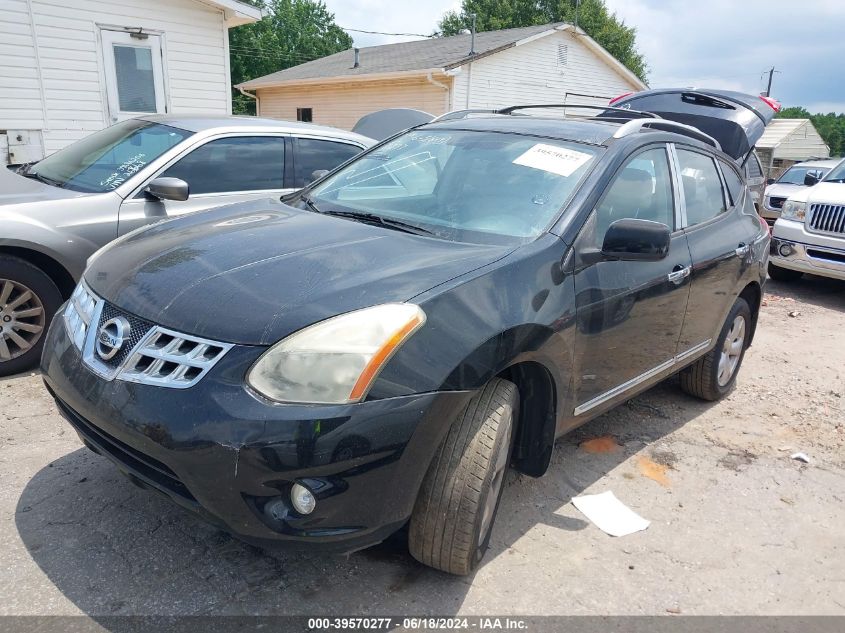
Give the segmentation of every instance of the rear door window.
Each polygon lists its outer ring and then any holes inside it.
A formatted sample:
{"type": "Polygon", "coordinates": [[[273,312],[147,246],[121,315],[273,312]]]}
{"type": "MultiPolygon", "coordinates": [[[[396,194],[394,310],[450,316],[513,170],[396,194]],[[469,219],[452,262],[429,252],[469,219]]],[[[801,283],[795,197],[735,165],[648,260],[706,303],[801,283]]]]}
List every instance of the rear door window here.
{"type": "Polygon", "coordinates": [[[701,153],[677,148],[677,154],[686,209],[687,226],[693,226],[711,220],[726,211],[725,198],[720,178],[713,158],[701,153]]]}
{"type": "Polygon", "coordinates": [[[180,178],[189,184],[191,195],[283,189],[285,146],[285,137],[233,137],[213,140],[199,147],[167,169],[161,176],[180,178]]]}
{"type": "Polygon", "coordinates": [[[302,188],[314,180],[313,172],[323,170],[331,170],[355,156],[362,151],[361,147],[346,143],[318,139],[302,138],[297,138],[295,142],[297,148],[295,156],[295,187],[302,188]]]}

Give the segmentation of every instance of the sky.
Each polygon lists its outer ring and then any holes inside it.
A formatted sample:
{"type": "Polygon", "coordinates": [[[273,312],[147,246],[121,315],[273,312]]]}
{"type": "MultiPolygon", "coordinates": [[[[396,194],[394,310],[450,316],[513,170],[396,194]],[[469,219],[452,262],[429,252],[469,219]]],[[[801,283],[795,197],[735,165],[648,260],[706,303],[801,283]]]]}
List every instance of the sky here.
{"type": "MultiPolygon", "coordinates": [[[[606,0],[607,6],[629,25],[637,28],[637,43],[649,66],[648,82],[653,87],[691,86],[734,89],[757,94],[765,89],[769,69],[774,66],[777,72],[773,76],[772,95],[786,106],[802,105],[812,112],[845,111],[845,0],[809,0],[805,2],[777,0],[606,0]]],[[[444,11],[460,8],[460,0],[422,0],[398,2],[394,0],[324,0],[341,27],[393,33],[432,33],[444,11]]],[[[357,46],[367,46],[419,38],[372,35],[351,32],[357,46]]]]}

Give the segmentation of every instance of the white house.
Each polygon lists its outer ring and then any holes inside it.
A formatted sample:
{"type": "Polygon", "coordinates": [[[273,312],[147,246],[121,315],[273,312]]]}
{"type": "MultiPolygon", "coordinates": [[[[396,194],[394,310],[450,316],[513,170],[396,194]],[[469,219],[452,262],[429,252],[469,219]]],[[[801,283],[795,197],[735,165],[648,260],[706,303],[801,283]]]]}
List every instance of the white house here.
{"type": "Polygon", "coordinates": [[[261,19],[261,10],[236,0],[122,0],[115,2],[96,0],[0,0],[0,162],[20,163],[38,159],[90,133],[122,119],[143,113],[190,112],[225,114],[232,112],[227,29],[261,19]]]}
{"type": "Polygon", "coordinates": [[[242,83],[237,87],[257,96],[260,116],[307,121],[351,129],[362,115],[385,108],[402,107],[418,109],[437,115],[456,109],[490,108],[529,103],[589,103],[606,105],[609,97],[646,88],[644,83],[595,41],[573,25],[560,23],[478,33],[472,51],[472,36],[468,34],[386,45],[345,51],[242,83]]]}
{"type": "Polygon", "coordinates": [[[789,167],[797,162],[813,158],[826,158],[830,156],[830,150],[809,119],[787,119],[775,118],[768,126],[756,145],[756,149],[762,163],[764,170],[769,177],[777,178],[789,167]]]}

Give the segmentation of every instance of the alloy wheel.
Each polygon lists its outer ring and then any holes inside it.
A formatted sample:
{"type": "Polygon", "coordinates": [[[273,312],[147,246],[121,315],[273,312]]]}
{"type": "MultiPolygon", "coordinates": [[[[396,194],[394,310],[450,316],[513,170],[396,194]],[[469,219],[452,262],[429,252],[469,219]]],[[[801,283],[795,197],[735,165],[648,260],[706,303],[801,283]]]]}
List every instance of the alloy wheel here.
{"type": "Polygon", "coordinates": [[[0,362],[10,361],[27,353],[36,345],[43,334],[45,327],[45,312],[44,307],[38,295],[25,285],[12,280],[0,279],[0,362]]]}
{"type": "Polygon", "coordinates": [[[719,360],[717,377],[719,385],[723,387],[729,383],[737,368],[744,347],[746,326],[745,319],[742,315],[738,315],[734,320],[724,342],[721,352],[719,360]]]}

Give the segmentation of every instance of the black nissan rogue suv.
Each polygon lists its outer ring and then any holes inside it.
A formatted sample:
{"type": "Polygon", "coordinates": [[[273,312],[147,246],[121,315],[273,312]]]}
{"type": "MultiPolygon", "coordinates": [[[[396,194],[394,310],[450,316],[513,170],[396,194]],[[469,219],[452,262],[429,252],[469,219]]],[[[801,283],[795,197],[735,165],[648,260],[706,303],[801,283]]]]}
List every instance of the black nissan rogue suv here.
{"type": "Polygon", "coordinates": [[[755,330],[769,251],[769,232],[756,214],[741,168],[775,109],[757,97],[723,91],[655,90],[626,96],[589,118],[560,117],[558,107],[520,106],[492,112],[454,112],[388,139],[284,200],[236,204],[154,225],[113,242],[93,256],[83,279],[50,328],[42,362],[45,384],[86,446],[111,460],[137,484],[156,490],[241,538],[262,545],[284,543],[349,551],[377,543],[408,523],[410,553],[425,564],[459,575],[471,572],[486,550],[508,466],[537,477],[547,469],[555,438],[677,372],[685,392],[713,401],[730,391],[755,330]]]}

